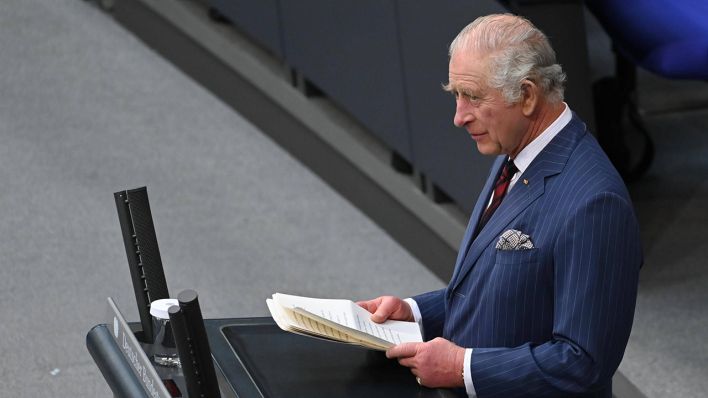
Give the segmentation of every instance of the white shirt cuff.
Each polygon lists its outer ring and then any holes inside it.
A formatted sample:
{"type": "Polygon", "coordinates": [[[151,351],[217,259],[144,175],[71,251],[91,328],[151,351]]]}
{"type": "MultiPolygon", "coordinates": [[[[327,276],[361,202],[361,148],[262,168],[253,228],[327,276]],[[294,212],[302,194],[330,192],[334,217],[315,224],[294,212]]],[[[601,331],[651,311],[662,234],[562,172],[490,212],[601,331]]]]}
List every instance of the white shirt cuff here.
{"type": "MultiPolygon", "coordinates": [[[[473,349],[468,347],[465,351],[463,366],[463,375],[466,392],[470,398],[477,398],[476,392],[472,381],[471,372],[471,357],[473,349]]],[[[407,298],[403,300],[408,303],[411,309],[415,321],[418,325],[423,336],[424,336],[424,333],[421,314],[417,303],[411,298],[407,298]]]]}
{"type": "Polygon", "coordinates": [[[424,336],[424,332],[422,320],[422,316],[420,312],[419,308],[415,300],[411,298],[407,298],[403,300],[410,305],[410,307],[415,321],[418,325],[422,336],[424,336]]]}
{"type": "Polygon", "coordinates": [[[471,358],[473,350],[472,348],[466,348],[465,351],[463,370],[463,375],[465,386],[466,391],[468,395],[468,397],[473,398],[477,397],[475,389],[472,381],[471,372],[471,358]]]}

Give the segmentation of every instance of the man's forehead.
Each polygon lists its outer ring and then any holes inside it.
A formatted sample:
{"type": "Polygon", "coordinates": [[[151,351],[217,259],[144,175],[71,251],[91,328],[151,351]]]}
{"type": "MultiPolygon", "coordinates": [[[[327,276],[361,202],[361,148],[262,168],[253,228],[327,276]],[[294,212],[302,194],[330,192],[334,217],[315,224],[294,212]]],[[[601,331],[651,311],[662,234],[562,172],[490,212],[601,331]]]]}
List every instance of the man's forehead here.
{"type": "Polygon", "coordinates": [[[453,86],[458,83],[473,83],[482,84],[486,76],[487,66],[487,56],[483,56],[470,52],[458,51],[450,58],[448,75],[449,73],[449,83],[453,86]]]}

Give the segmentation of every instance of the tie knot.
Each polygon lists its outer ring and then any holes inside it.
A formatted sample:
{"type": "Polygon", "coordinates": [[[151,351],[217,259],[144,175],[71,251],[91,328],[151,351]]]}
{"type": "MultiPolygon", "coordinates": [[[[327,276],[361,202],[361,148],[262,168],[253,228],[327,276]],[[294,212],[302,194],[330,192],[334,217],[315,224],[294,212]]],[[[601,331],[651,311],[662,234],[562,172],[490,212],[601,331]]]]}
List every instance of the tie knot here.
{"type": "Polygon", "coordinates": [[[510,179],[515,174],[519,171],[512,159],[509,158],[505,163],[502,172],[502,174],[505,178],[510,179]]]}

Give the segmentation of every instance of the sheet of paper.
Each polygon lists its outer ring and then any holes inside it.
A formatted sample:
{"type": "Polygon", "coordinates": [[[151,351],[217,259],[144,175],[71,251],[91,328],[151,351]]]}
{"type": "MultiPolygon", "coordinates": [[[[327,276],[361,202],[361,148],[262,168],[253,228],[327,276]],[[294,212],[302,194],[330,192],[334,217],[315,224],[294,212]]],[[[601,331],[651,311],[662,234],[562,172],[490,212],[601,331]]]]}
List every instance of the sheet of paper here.
{"type": "MultiPolygon", "coordinates": [[[[371,346],[364,341],[352,337],[321,323],[315,321],[293,311],[282,307],[271,299],[267,299],[266,302],[273,318],[278,326],[283,330],[311,337],[319,338],[324,340],[371,346]]],[[[380,349],[382,347],[371,347],[380,349]]]]}
{"type": "Polygon", "coordinates": [[[346,327],[375,337],[393,344],[399,344],[403,342],[421,342],[422,338],[418,325],[414,322],[388,321],[382,324],[376,324],[370,320],[370,313],[350,300],[324,299],[319,299],[288,295],[277,293],[273,295],[273,300],[285,308],[294,309],[299,308],[317,316],[346,327]]]}

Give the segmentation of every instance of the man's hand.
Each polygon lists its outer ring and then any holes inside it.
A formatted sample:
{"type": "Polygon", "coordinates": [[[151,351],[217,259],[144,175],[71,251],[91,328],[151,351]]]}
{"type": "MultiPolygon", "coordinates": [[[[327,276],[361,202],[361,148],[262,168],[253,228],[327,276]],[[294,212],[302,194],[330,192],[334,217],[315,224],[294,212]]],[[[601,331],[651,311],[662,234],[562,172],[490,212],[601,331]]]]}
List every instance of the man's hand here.
{"type": "Polygon", "coordinates": [[[371,313],[372,313],[371,319],[373,322],[380,323],[384,322],[389,319],[393,320],[414,321],[413,313],[408,303],[397,297],[391,296],[382,296],[375,299],[366,301],[359,301],[357,304],[371,313]]]}
{"type": "Polygon", "coordinates": [[[428,342],[420,343],[404,343],[391,348],[386,351],[387,358],[397,358],[400,364],[410,368],[411,372],[417,377],[420,384],[431,388],[444,387],[448,388],[455,387],[464,387],[464,380],[462,374],[465,349],[443,338],[436,338],[428,342]]]}

